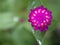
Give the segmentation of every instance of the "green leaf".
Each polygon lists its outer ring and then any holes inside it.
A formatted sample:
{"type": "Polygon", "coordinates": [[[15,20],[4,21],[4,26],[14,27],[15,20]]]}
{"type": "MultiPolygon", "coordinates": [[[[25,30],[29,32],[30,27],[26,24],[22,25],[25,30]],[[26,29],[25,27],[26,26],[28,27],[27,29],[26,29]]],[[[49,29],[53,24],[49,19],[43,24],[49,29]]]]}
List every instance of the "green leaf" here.
{"type": "Polygon", "coordinates": [[[43,39],[46,32],[44,31],[45,32],[40,32],[40,30],[36,31],[34,31],[34,36],[35,34],[36,39],[40,40],[42,43],[42,39],[43,39]]]}
{"type": "Polygon", "coordinates": [[[19,23],[15,30],[13,34],[12,35],[12,36],[14,40],[16,45],[38,45],[38,44],[34,36],[31,31],[28,31],[32,29],[29,28],[29,23],[27,28],[27,23],[23,24],[20,25],[19,23]],[[30,29],[27,29],[28,28],[30,29]]]}
{"type": "Polygon", "coordinates": [[[55,30],[57,27],[57,21],[55,20],[53,20],[51,25],[49,26],[48,31],[52,31],[51,32],[55,30]]]}
{"type": "Polygon", "coordinates": [[[15,25],[18,21],[18,16],[16,19],[16,15],[15,17],[12,13],[6,12],[8,13],[0,13],[0,29],[6,29],[14,27],[15,25]]]}
{"type": "Polygon", "coordinates": [[[4,30],[6,31],[0,31],[0,45],[14,45],[13,39],[11,38],[11,34],[9,30],[4,30]]]}

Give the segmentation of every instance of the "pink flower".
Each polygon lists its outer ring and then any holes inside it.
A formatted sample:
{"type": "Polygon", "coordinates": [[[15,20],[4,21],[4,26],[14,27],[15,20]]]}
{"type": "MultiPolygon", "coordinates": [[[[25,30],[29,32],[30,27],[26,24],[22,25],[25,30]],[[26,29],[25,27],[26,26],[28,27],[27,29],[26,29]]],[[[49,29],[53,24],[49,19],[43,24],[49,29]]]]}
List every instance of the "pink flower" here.
{"type": "Polygon", "coordinates": [[[41,7],[38,7],[32,10],[31,11],[29,15],[29,22],[31,22],[32,27],[33,25],[34,30],[40,30],[41,31],[48,30],[48,26],[51,24],[52,18],[52,12],[46,8],[43,7],[43,6],[39,6],[41,7]]]}

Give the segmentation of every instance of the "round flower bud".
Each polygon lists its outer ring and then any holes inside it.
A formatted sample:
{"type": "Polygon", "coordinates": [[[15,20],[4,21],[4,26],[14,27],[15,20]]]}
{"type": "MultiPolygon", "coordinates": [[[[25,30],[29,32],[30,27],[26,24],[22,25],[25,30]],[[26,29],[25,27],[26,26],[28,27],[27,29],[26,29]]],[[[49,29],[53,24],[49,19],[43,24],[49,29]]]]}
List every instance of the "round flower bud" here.
{"type": "Polygon", "coordinates": [[[33,25],[34,30],[40,30],[41,31],[48,30],[48,26],[51,24],[52,20],[52,12],[46,8],[43,7],[45,6],[40,6],[32,10],[31,11],[29,15],[29,20],[27,21],[31,22],[32,27],[33,25]]]}

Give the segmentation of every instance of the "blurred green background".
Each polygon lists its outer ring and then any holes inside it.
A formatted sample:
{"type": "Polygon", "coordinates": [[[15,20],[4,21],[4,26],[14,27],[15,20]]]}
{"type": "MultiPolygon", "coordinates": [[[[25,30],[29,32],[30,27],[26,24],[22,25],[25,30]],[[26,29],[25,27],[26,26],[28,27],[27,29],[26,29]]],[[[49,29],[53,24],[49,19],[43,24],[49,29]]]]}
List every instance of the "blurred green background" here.
{"type": "Polygon", "coordinates": [[[0,45],[60,45],[60,0],[0,0],[0,45]],[[52,11],[53,19],[51,26],[50,25],[48,31],[44,32],[36,31],[34,31],[31,25],[28,21],[29,16],[28,18],[30,11],[30,9],[34,9],[35,7],[42,5],[46,7],[47,8],[52,11]]]}

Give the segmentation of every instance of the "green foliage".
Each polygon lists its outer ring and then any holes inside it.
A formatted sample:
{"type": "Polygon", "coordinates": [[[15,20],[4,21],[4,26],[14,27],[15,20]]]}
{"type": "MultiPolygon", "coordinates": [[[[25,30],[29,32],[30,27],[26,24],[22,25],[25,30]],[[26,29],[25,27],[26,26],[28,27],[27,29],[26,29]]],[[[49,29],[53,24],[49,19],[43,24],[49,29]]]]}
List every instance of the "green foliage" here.
{"type": "Polygon", "coordinates": [[[55,37],[55,35],[54,31],[56,31],[58,24],[59,22],[60,24],[60,0],[0,0],[0,45],[39,45],[37,39],[41,41],[42,45],[51,45],[55,42],[54,41],[56,42],[57,38],[56,40],[57,36],[54,40],[53,38],[55,37]],[[46,7],[47,8],[52,11],[53,17],[52,23],[50,27],[49,25],[49,30],[47,31],[42,32],[38,31],[33,31],[33,29],[31,25],[28,21],[28,17],[30,12],[30,9],[34,9],[35,7],[39,6],[42,5],[46,7]],[[24,22],[21,22],[19,21],[21,18],[24,19],[24,22]]]}
{"type": "Polygon", "coordinates": [[[13,19],[17,17],[14,17],[12,13],[8,12],[4,12],[6,13],[0,13],[0,29],[4,29],[13,28],[17,22],[13,19]]]}
{"type": "MultiPolygon", "coordinates": [[[[34,36],[30,30],[30,28],[29,30],[27,26],[26,28],[27,24],[23,24],[22,26],[21,24],[19,25],[18,26],[15,30],[12,35],[13,38],[16,43],[16,45],[38,45],[38,44],[34,36]],[[28,29],[28,30],[27,31],[27,29],[28,29]]],[[[29,24],[28,23],[28,25],[29,25],[29,24]]]]}

